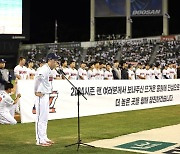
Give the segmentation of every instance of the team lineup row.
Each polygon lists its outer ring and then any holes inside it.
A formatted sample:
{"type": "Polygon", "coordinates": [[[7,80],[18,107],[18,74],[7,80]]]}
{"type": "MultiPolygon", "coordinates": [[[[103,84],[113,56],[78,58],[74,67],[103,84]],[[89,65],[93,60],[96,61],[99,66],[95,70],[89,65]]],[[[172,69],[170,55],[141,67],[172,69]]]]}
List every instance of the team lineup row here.
{"type": "MultiPolygon", "coordinates": [[[[105,64],[101,62],[94,62],[87,65],[85,62],[81,62],[80,66],[77,70],[76,67],[76,63],[75,61],[71,61],[69,65],[68,64],[66,60],[61,60],[61,63],[57,63],[56,69],[52,69],[52,77],[55,79],[65,79],[66,76],[67,79],[74,80],[104,80],[123,79],[127,79],[131,80],[140,79],[173,79],[177,78],[177,73],[180,67],[175,64],[169,64],[162,67],[160,64],[155,66],[156,65],[142,64],[139,63],[135,65],[125,63],[127,62],[122,63],[121,67],[120,64],[118,60],[114,60],[114,62],[112,66],[109,64],[105,64]],[[60,69],[64,71],[65,76],[56,72],[60,69]]],[[[34,79],[35,75],[39,68],[36,71],[33,67],[33,61],[29,61],[28,63],[28,67],[25,66],[26,60],[25,58],[21,57],[20,58],[19,63],[14,69],[14,73],[17,79],[34,79]]],[[[42,60],[40,63],[39,67],[42,67],[45,63],[46,62],[42,60]]]]}

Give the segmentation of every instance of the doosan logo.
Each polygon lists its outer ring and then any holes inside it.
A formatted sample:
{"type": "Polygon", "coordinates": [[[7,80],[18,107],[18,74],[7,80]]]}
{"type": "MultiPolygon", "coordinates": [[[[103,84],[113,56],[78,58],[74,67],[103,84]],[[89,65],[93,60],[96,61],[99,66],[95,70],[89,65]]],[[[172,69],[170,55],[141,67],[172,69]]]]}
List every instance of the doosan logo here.
{"type": "Polygon", "coordinates": [[[132,13],[132,15],[159,15],[161,12],[161,10],[134,10],[132,13]]]}
{"type": "MultiPolygon", "coordinates": [[[[54,91],[50,94],[49,101],[49,113],[56,113],[55,106],[56,101],[58,97],[58,93],[59,95],[58,91],[54,91]]],[[[36,114],[36,108],[34,104],[32,111],[33,114],[36,114]]]]}

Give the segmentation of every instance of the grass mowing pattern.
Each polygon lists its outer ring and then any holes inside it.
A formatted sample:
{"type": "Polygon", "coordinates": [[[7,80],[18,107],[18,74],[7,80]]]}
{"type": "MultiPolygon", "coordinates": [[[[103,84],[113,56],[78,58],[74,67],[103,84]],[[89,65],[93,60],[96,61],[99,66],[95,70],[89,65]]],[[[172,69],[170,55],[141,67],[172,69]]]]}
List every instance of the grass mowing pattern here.
{"type": "MultiPolygon", "coordinates": [[[[74,154],[78,153],[89,154],[89,153],[94,154],[94,153],[101,154],[131,154],[131,152],[112,150],[97,148],[85,147],[81,145],[77,153],[77,145],[65,148],[65,146],[77,142],[77,117],[72,119],[67,119],[55,120],[49,121],[48,128],[48,137],[56,142],[53,146],[49,147],[40,147],[35,145],[35,128],[34,123],[23,124],[17,123],[19,124],[13,126],[7,125],[0,125],[0,154],[7,154],[11,153],[24,154],[42,153],[57,154],[74,154]]],[[[118,136],[150,129],[157,128],[165,126],[179,124],[180,122],[180,105],[165,107],[150,109],[124,112],[93,116],[89,117],[84,117],[80,118],[81,138],[83,143],[102,139],[113,138],[118,136]]]]}

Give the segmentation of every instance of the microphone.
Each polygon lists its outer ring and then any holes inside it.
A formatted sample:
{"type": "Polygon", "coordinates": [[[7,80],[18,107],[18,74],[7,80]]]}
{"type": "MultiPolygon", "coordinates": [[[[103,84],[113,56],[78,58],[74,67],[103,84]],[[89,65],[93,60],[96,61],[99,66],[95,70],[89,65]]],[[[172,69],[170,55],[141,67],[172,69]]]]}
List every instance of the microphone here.
{"type": "Polygon", "coordinates": [[[63,70],[59,68],[60,69],[55,68],[55,69],[59,75],[60,74],[66,75],[63,70]]]}

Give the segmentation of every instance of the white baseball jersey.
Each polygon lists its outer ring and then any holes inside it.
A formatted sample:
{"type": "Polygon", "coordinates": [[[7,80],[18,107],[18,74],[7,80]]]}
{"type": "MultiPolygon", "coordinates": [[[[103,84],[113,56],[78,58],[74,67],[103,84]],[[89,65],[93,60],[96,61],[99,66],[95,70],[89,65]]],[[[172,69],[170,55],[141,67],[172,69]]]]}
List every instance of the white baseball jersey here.
{"type": "Polygon", "coordinates": [[[59,75],[58,73],[54,68],[51,73],[52,73],[53,79],[57,79],[55,78],[60,77],[60,73],[59,75]]]}
{"type": "Polygon", "coordinates": [[[14,69],[14,73],[15,75],[19,75],[21,78],[21,80],[26,80],[28,78],[27,67],[23,66],[23,67],[19,65],[17,65],[14,69]]]}
{"type": "Polygon", "coordinates": [[[31,68],[27,68],[27,71],[28,79],[32,79],[35,75],[36,73],[35,69],[31,68]]]}
{"type": "Polygon", "coordinates": [[[63,68],[62,66],[63,73],[64,72],[67,79],[69,79],[70,74],[69,69],[70,68],[65,67],[67,68],[63,68]]]}
{"type": "Polygon", "coordinates": [[[113,75],[111,71],[107,71],[107,69],[104,74],[104,78],[108,80],[113,80],[113,75]]]}
{"type": "Polygon", "coordinates": [[[149,69],[150,71],[150,79],[155,79],[155,70],[151,69],[149,69]]]}
{"type": "Polygon", "coordinates": [[[7,91],[0,91],[0,123],[3,124],[15,124],[18,122],[14,119],[13,115],[15,114],[11,115],[10,111],[13,105],[14,101],[8,93],[5,92],[7,91]]]}
{"type": "Polygon", "coordinates": [[[89,80],[95,80],[95,72],[94,74],[93,70],[88,70],[87,75],[89,80]]]}
{"type": "Polygon", "coordinates": [[[133,71],[129,69],[128,72],[128,74],[130,78],[130,80],[135,80],[135,75],[134,71],[133,71]]]}
{"type": "MultiPolygon", "coordinates": [[[[85,69],[79,68],[78,71],[78,76],[82,76],[84,79],[85,80],[89,79],[87,77],[87,71],[85,69]]],[[[82,78],[78,77],[79,80],[82,80],[80,79],[82,78]]]]}
{"type": "Polygon", "coordinates": [[[165,77],[170,78],[169,73],[169,71],[165,69],[163,69],[162,74],[164,79],[167,79],[163,76],[167,76],[165,77]]]}
{"type": "Polygon", "coordinates": [[[136,71],[136,79],[140,79],[141,80],[138,76],[139,75],[143,77],[145,77],[145,73],[144,69],[139,69],[139,67],[136,71]]]}
{"type": "Polygon", "coordinates": [[[100,80],[104,80],[104,78],[105,74],[103,73],[105,73],[104,70],[105,69],[100,69],[99,72],[100,76],[100,80]]]}
{"type": "Polygon", "coordinates": [[[174,79],[176,74],[176,70],[173,68],[168,68],[170,79],[174,79]]]}
{"type": "Polygon", "coordinates": [[[40,92],[44,94],[48,94],[52,92],[52,82],[53,78],[52,71],[48,65],[49,64],[46,64],[44,65],[38,69],[38,72],[36,73],[35,80],[35,92],[40,92]]]}
{"type": "Polygon", "coordinates": [[[1,90],[3,91],[0,91],[0,112],[9,111],[14,102],[14,101],[9,94],[8,95],[5,91],[1,90]]]}
{"type": "Polygon", "coordinates": [[[151,78],[151,71],[149,70],[144,70],[145,74],[145,76],[146,80],[150,80],[151,78]]]}
{"type": "Polygon", "coordinates": [[[99,69],[98,71],[95,67],[93,70],[95,76],[95,80],[100,80],[100,74],[99,69]]]}
{"type": "Polygon", "coordinates": [[[157,69],[157,68],[153,71],[155,72],[155,76],[159,79],[162,79],[162,76],[161,69],[157,69]]]}
{"type": "Polygon", "coordinates": [[[78,78],[78,71],[74,68],[75,69],[69,68],[70,78],[70,80],[77,80],[78,78]]]}

